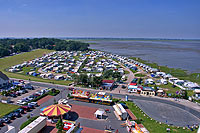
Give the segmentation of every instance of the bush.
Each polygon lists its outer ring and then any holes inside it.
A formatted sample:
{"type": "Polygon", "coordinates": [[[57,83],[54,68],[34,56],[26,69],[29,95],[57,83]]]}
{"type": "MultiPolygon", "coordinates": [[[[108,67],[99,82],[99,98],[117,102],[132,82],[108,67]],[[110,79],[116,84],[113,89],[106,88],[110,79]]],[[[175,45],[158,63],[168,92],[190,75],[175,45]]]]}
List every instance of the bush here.
{"type": "Polygon", "coordinates": [[[69,94],[68,95],[67,97],[70,99],[75,98],[69,94]]]}
{"type": "Polygon", "coordinates": [[[61,133],[63,129],[64,125],[62,119],[60,118],[56,124],[56,128],[58,129],[58,133],[61,133]]]}
{"type": "Polygon", "coordinates": [[[142,119],[140,118],[134,121],[138,124],[141,124],[142,123],[142,119]]]}
{"type": "Polygon", "coordinates": [[[20,130],[21,130],[27,126],[29,124],[39,117],[40,116],[37,116],[33,117],[29,119],[20,126],[20,130]]]}
{"type": "Polygon", "coordinates": [[[61,92],[58,90],[53,90],[51,91],[50,91],[46,94],[53,96],[55,96],[61,92]]]}
{"type": "Polygon", "coordinates": [[[121,99],[114,98],[111,100],[115,103],[121,102],[120,101],[121,99]]]}

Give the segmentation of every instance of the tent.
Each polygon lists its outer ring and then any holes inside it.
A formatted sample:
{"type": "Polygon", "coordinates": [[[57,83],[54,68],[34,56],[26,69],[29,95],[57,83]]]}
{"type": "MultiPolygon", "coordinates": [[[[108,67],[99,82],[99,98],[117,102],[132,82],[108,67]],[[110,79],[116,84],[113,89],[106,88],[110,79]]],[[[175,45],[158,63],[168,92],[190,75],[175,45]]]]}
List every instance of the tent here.
{"type": "Polygon", "coordinates": [[[102,120],[104,113],[105,115],[105,111],[103,109],[99,109],[94,113],[97,119],[99,115],[100,116],[102,120]]]}
{"type": "Polygon", "coordinates": [[[43,115],[50,116],[57,116],[62,115],[66,113],[71,110],[71,107],[67,105],[59,104],[55,104],[57,105],[51,105],[45,108],[44,108],[42,112],[45,114],[43,115]]]}

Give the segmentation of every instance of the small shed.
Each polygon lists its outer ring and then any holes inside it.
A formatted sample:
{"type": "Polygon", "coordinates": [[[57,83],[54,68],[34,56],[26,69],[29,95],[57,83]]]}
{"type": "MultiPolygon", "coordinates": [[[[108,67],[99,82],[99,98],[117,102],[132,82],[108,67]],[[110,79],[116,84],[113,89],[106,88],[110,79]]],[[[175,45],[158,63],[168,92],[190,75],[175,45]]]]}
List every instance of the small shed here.
{"type": "Polygon", "coordinates": [[[102,116],[106,116],[105,110],[101,109],[99,109],[94,113],[96,118],[103,119],[104,117],[102,116]]]}

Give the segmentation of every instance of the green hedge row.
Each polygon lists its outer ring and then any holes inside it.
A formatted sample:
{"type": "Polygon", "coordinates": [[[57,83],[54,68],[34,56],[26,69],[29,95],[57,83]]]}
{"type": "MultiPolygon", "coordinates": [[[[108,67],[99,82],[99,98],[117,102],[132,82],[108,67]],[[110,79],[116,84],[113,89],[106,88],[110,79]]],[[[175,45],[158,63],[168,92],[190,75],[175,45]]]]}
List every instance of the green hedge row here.
{"type": "Polygon", "coordinates": [[[33,117],[29,119],[20,126],[20,130],[21,130],[27,126],[29,124],[38,118],[40,116],[37,116],[33,117]]]}
{"type": "Polygon", "coordinates": [[[61,92],[58,90],[54,91],[56,92],[50,91],[46,94],[53,96],[55,96],[61,92]]]}

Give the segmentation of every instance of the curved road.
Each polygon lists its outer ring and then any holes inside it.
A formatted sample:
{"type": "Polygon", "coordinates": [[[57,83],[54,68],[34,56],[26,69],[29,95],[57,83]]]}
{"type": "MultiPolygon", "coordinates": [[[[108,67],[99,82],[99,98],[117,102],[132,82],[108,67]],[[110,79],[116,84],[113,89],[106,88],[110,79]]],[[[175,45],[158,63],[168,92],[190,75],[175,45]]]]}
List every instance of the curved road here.
{"type": "MultiPolygon", "coordinates": [[[[154,119],[168,124],[172,124],[176,126],[184,126],[196,124],[200,124],[200,109],[199,111],[181,104],[167,100],[161,99],[160,98],[148,97],[137,95],[129,95],[129,100],[131,100],[135,103],[148,115],[154,119]]],[[[36,82],[32,81],[31,84],[35,86],[48,87],[57,88],[62,90],[63,89],[69,88],[70,86],[59,85],[47,83],[36,82]]],[[[123,94],[118,94],[106,91],[109,93],[113,95],[113,97],[124,98],[125,98],[125,95],[123,94]]],[[[100,90],[96,90],[84,88],[90,91],[98,91],[100,90]]],[[[72,87],[75,88],[81,89],[82,88],[76,87],[72,87]]]]}

